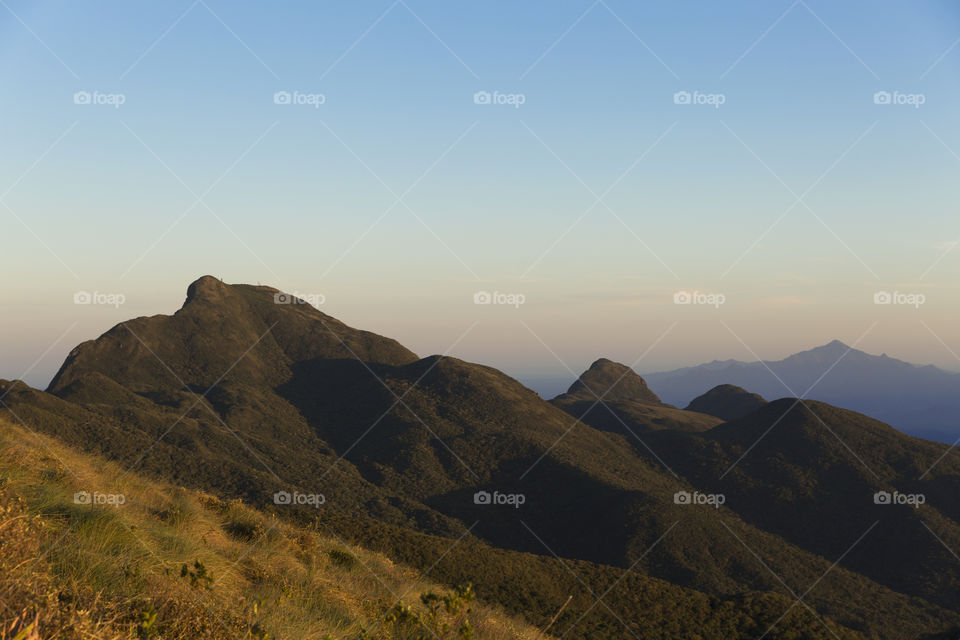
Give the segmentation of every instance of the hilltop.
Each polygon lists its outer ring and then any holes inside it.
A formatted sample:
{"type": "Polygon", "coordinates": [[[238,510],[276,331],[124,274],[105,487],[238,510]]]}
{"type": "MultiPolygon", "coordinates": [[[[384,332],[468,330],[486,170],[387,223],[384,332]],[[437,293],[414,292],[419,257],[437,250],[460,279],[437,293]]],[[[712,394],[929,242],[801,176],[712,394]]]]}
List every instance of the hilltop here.
{"type": "Polygon", "coordinates": [[[763,397],[735,385],[726,384],[715,387],[691,401],[685,410],[708,414],[729,421],[743,417],[758,409],[766,403],[763,397]]]}

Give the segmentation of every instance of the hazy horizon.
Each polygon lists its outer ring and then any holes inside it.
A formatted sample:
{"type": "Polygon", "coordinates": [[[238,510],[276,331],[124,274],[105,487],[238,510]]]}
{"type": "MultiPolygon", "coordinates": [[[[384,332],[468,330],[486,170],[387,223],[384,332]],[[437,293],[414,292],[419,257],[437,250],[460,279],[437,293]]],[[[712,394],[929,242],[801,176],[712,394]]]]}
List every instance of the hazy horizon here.
{"type": "MultiPolygon", "coordinates": [[[[629,365],[641,376],[715,361],[734,360],[752,362],[757,360],[774,361],[839,340],[849,347],[875,355],[882,354],[920,366],[931,364],[951,373],[960,372],[957,367],[943,366],[936,363],[914,360],[882,348],[876,349],[865,347],[866,339],[855,345],[856,337],[848,339],[831,337],[812,344],[799,344],[795,347],[783,346],[792,343],[784,340],[768,350],[751,351],[738,342],[726,355],[721,351],[713,351],[717,356],[700,357],[695,353],[689,353],[686,358],[679,358],[663,345],[668,343],[669,334],[645,356],[642,351],[635,355],[621,345],[610,351],[597,353],[561,363],[554,357],[536,367],[523,367],[484,359],[483,346],[473,352],[464,345],[469,335],[482,327],[482,320],[477,322],[456,347],[446,352],[440,349],[418,348],[388,327],[375,328],[356,324],[348,319],[350,314],[338,313],[321,303],[319,309],[356,328],[370,330],[385,336],[396,339],[422,357],[439,354],[445,354],[497,368],[514,377],[547,398],[562,392],[593,362],[600,358],[607,358],[629,365]]],[[[42,389],[46,388],[70,350],[85,341],[95,339],[120,322],[142,316],[171,315],[180,307],[186,294],[185,285],[178,301],[168,308],[134,313],[105,325],[93,334],[77,337],[74,342],[68,342],[65,332],[53,337],[49,351],[44,358],[27,363],[28,375],[17,375],[5,362],[0,379],[22,379],[32,386],[42,389]]],[[[529,343],[545,349],[539,338],[528,331],[529,343]]],[[[109,316],[123,313],[127,303],[117,309],[110,308],[109,316]]],[[[230,284],[260,284],[271,286],[267,283],[237,283],[223,279],[230,284]]],[[[108,315],[101,309],[95,309],[103,315],[108,315]]]]}
{"type": "Polygon", "coordinates": [[[1,376],[44,386],[72,347],[131,317],[176,311],[188,283],[207,271],[231,283],[256,282],[323,298],[322,310],[349,324],[395,338],[421,355],[444,353],[494,366],[523,379],[568,375],[603,355],[648,373],[718,359],[775,359],[837,339],[869,352],[957,371],[960,351],[956,206],[960,163],[958,8],[954,3],[797,2],[644,6],[622,2],[539,4],[489,3],[452,10],[440,2],[288,3],[281,14],[261,6],[200,2],[135,7],[124,3],[8,2],[0,10],[0,58],[6,81],[0,89],[1,184],[7,273],[4,313],[0,319],[1,376]],[[473,304],[479,291],[523,295],[523,304],[473,304]],[[77,292],[123,295],[125,304],[73,304],[77,292]],[[680,291],[722,297],[722,304],[688,304],[673,304],[680,291]],[[881,292],[898,293],[893,304],[874,304],[881,292]]]}

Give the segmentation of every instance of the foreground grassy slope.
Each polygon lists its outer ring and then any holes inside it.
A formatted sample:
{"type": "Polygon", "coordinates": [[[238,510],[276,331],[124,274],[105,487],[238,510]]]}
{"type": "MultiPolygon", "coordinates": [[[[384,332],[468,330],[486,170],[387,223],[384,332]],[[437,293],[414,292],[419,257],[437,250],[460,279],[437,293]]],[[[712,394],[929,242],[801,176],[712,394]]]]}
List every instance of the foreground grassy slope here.
{"type": "Polygon", "coordinates": [[[424,580],[417,571],[393,563],[387,557],[269,517],[243,504],[126,475],[116,465],[74,452],[62,444],[0,420],[0,636],[1,640],[157,638],[289,638],[298,640],[332,638],[487,638],[499,640],[541,637],[536,630],[494,608],[473,601],[470,591],[443,589],[424,580]],[[86,492],[108,502],[102,505],[77,503],[75,493],[86,492]]]}

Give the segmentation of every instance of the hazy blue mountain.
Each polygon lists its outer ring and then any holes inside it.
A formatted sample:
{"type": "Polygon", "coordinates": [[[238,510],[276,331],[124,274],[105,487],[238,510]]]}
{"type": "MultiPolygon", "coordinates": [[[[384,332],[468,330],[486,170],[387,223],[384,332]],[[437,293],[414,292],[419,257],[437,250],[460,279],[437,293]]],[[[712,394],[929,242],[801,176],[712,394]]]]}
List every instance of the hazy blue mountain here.
{"type": "Polygon", "coordinates": [[[725,384],[737,385],[767,398],[802,396],[861,412],[888,423],[911,435],[952,443],[960,436],[960,374],[950,373],[931,365],[921,366],[891,358],[885,354],[877,356],[849,347],[836,339],[828,344],[795,354],[779,361],[747,362],[735,360],[715,361],[696,366],[644,375],[650,387],[664,402],[685,407],[691,400],[718,385],[725,384]]]}

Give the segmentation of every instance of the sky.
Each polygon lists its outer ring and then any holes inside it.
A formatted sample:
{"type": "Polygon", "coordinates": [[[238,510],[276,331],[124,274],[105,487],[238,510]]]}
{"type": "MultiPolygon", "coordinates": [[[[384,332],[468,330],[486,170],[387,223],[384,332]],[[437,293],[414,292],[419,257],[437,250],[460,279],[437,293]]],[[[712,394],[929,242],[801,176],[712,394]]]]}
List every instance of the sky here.
{"type": "Polygon", "coordinates": [[[645,373],[717,359],[775,359],[837,339],[870,352],[960,370],[960,249],[960,119],[960,5],[952,1],[629,2],[621,0],[476,2],[410,0],[258,3],[215,0],[152,2],[0,0],[0,223],[4,272],[0,321],[0,377],[46,386],[70,349],[130,317],[176,312],[190,282],[207,273],[234,283],[262,283],[310,297],[323,311],[357,327],[392,336],[422,356],[444,353],[500,368],[525,380],[572,378],[597,357],[610,357],[645,373]]]}

